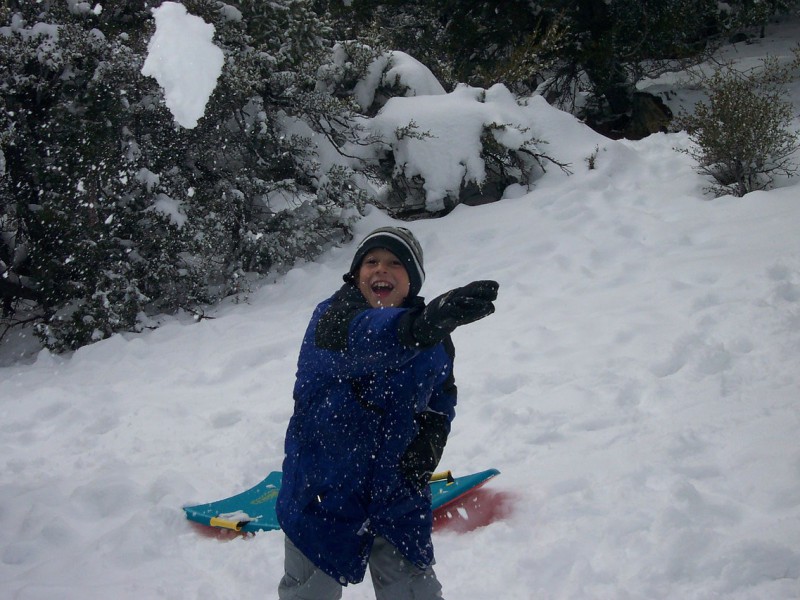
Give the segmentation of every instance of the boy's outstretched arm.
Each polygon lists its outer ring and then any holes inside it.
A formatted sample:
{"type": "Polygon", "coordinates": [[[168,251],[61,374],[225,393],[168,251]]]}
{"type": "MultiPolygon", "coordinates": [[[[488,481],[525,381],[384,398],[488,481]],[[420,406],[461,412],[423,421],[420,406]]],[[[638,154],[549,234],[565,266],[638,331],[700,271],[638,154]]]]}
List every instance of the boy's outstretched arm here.
{"type": "Polygon", "coordinates": [[[497,297],[499,285],[496,281],[483,280],[473,282],[463,287],[456,288],[434,299],[422,310],[409,311],[402,319],[400,325],[400,337],[405,344],[412,347],[431,347],[440,342],[458,327],[481,319],[493,313],[495,309],[493,302],[497,297]]]}

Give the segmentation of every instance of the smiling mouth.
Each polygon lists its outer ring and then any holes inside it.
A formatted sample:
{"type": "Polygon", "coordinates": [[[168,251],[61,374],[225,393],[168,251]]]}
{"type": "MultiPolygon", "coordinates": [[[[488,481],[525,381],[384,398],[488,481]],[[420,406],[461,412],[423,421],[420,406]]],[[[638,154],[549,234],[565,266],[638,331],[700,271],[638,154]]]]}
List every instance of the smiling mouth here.
{"type": "Polygon", "coordinates": [[[371,285],[371,289],[376,295],[380,296],[387,295],[393,291],[394,287],[393,285],[387,282],[376,282],[371,285]]]}

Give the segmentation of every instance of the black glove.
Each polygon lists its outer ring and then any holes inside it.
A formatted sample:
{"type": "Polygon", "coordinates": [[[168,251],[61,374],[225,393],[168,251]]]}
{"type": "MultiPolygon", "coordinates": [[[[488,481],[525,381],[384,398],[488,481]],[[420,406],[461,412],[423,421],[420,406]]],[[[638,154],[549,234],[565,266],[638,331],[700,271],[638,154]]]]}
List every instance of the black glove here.
{"type": "Polygon", "coordinates": [[[449,418],[445,415],[428,411],[417,415],[417,422],[419,426],[418,434],[409,445],[401,459],[400,467],[403,475],[415,489],[422,490],[427,485],[439,462],[446,443],[449,431],[449,418]]]}
{"type": "Polygon", "coordinates": [[[416,317],[410,325],[409,332],[414,341],[420,346],[427,347],[437,344],[458,327],[481,319],[493,313],[495,308],[492,302],[496,299],[499,285],[496,281],[485,280],[473,282],[463,287],[454,289],[432,300],[416,317]]]}

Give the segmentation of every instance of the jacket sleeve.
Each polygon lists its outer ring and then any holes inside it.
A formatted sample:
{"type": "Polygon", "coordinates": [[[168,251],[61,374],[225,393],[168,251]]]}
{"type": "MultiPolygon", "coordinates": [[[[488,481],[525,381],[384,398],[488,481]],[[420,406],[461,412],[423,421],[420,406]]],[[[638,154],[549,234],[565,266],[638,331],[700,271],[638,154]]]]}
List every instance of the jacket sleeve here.
{"type": "Polygon", "coordinates": [[[449,336],[443,341],[449,360],[448,369],[442,373],[434,388],[426,410],[416,416],[417,433],[402,456],[400,465],[402,473],[411,484],[420,490],[426,486],[439,463],[449,435],[457,401],[457,390],[453,375],[454,347],[449,336]]]}
{"type": "Polygon", "coordinates": [[[427,485],[441,458],[450,431],[450,422],[446,415],[427,410],[416,417],[418,432],[405,451],[400,462],[401,471],[406,479],[417,489],[421,489],[427,485]]]}
{"type": "Polygon", "coordinates": [[[447,432],[450,428],[449,425],[455,416],[455,408],[457,401],[457,388],[454,377],[453,368],[455,357],[455,348],[449,335],[442,343],[449,359],[449,367],[447,371],[442,373],[434,388],[426,410],[447,416],[447,432]]]}

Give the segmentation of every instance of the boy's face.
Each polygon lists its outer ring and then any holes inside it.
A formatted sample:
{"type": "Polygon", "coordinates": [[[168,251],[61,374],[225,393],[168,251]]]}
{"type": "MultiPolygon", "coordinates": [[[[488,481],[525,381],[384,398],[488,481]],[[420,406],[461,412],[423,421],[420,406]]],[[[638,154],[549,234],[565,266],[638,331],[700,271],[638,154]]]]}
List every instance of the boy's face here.
{"type": "Polygon", "coordinates": [[[386,307],[400,307],[410,291],[410,281],[406,269],[400,260],[391,252],[382,248],[375,248],[366,254],[357,273],[358,288],[373,308],[386,307]]]}

